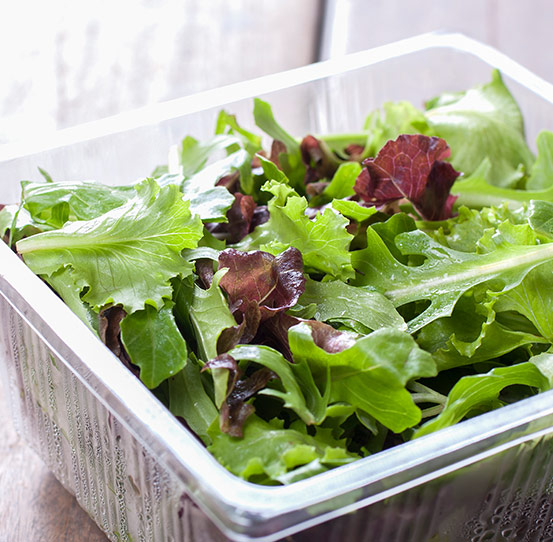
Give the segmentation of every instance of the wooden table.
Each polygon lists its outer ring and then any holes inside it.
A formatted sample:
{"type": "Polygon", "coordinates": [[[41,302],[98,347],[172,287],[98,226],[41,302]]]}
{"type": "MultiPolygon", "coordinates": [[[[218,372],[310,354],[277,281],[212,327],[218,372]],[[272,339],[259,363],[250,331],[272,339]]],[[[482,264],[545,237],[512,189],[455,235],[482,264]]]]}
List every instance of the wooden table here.
{"type": "Polygon", "coordinates": [[[0,386],[0,418],[2,422],[0,429],[0,542],[107,542],[107,538],[80,507],[72,495],[68,493],[47,469],[38,457],[17,434],[12,424],[5,390],[0,386]]]}

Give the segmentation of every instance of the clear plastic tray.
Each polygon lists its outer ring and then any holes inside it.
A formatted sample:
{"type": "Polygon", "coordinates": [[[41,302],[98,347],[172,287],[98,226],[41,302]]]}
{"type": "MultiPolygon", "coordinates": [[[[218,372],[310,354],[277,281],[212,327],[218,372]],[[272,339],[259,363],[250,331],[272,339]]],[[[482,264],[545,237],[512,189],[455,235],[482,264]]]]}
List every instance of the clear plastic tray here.
{"type": "MultiPolygon", "coordinates": [[[[112,541],[155,541],[290,540],[398,542],[511,540],[519,542],[553,540],[553,392],[545,393],[303,481],[281,487],[261,487],[239,480],[217,463],[192,434],[185,430],[140,382],[124,368],[55,295],[4,244],[0,243],[0,356],[17,429],[112,541]]],[[[423,100],[444,91],[463,89],[489,80],[492,67],[498,67],[523,110],[530,143],[540,129],[553,129],[553,87],[495,50],[457,34],[430,34],[330,61],[185,98],[61,132],[47,140],[0,148],[0,202],[17,201],[20,179],[38,178],[37,166],[64,180],[92,178],[111,183],[131,183],[166,160],[167,149],[188,133],[200,138],[211,135],[217,113],[222,107],[237,114],[245,126],[251,119],[253,95],[270,101],[279,121],[293,133],[352,131],[360,127],[366,114],[386,101],[407,99],[420,106],[423,100]]]]}

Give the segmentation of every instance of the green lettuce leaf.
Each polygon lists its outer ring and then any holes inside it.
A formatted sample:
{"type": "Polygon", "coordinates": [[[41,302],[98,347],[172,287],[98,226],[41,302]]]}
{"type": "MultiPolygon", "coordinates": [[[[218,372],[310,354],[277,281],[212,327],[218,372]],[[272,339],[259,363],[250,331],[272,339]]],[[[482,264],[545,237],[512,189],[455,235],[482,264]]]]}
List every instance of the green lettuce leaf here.
{"type": "MultiPolygon", "coordinates": [[[[333,440],[328,433],[320,437],[321,430],[313,437],[300,428],[284,428],[278,420],[265,421],[255,415],[250,415],[244,426],[244,434],[242,438],[232,437],[220,431],[217,422],[212,425],[209,432],[212,442],[208,449],[228,470],[247,480],[283,483],[291,479],[286,474],[300,467],[317,462],[317,469],[303,469],[303,477],[337,466],[346,464],[359,458],[356,454],[348,452],[345,447],[345,442],[333,440]]],[[[301,479],[301,474],[291,480],[301,479]]]]}
{"type": "Polygon", "coordinates": [[[457,207],[463,205],[472,208],[479,209],[484,207],[501,206],[506,205],[512,209],[516,209],[533,200],[538,200],[553,201],[553,185],[539,189],[525,190],[492,185],[487,180],[492,170],[492,164],[487,157],[474,172],[469,176],[463,179],[456,181],[451,189],[451,193],[458,196],[456,203],[457,207]]]}
{"type": "Polygon", "coordinates": [[[549,380],[536,365],[530,362],[526,362],[511,366],[495,368],[485,374],[474,375],[462,377],[454,386],[449,393],[447,401],[440,415],[426,423],[414,433],[414,439],[457,423],[476,409],[481,410],[495,407],[500,393],[505,388],[512,385],[526,385],[544,391],[550,388],[549,380]]]}
{"type": "Polygon", "coordinates": [[[388,299],[379,292],[371,291],[358,287],[348,285],[340,281],[331,281],[319,282],[307,278],[305,290],[297,303],[304,306],[314,304],[316,308],[312,318],[326,322],[338,322],[346,320],[355,320],[370,330],[374,330],[386,327],[392,327],[404,330],[406,326],[405,322],[388,299]]]}
{"type": "Polygon", "coordinates": [[[67,221],[84,220],[90,220],[122,205],[135,195],[135,189],[131,186],[112,187],[92,181],[66,182],[45,182],[39,183],[26,181],[22,181],[22,199],[25,208],[36,222],[45,224],[56,229],[61,228],[67,221]]]}
{"type": "Polygon", "coordinates": [[[241,146],[245,148],[248,153],[252,156],[261,149],[261,138],[260,136],[249,131],[240,126],[235,115],[229,113],[223,110],[220,110],[216,123],[215,134],[230,134],[236,137],[240,140],[240,144],[236,144],[233,146],[227,148],[227,151],[235,152],[241,148],[241,146]]]}
{"type": "Polygon", "coordinates": [[[182,141],[177,153],[178,166],[170,163],[169,170],[172,173],[181,173],[185,178],[189,178],[203,169],[204,169],[209,158],[217,152],[231,148],[240,143],[240,141],[235,135],[220,134],[215,136],[208,141],[203,143],[190,136],[185,137],[182,141]]]}
{"type": "Polygon", "coordinates": [[[99,335],[99,316],[91,307],[81,299],[81,293],[84,285],[78,283],[74,276],[74,270],[70,267],[63,267],[48,277],[45,277],[46,282],[50,285],[69,307],[95,334],[99,335]]]}
{"type": "Polygon", "coordinates": [[[181,371],[169,379],[169,408],[171,413],[184,419],[192,431],[201,438],[207,446],[212,442],[208,434],[208,430],[212,423],[217,420],[219,414],[205,387],[201,372],[201,367],[194,358],[190,357],[181,371]]]}
{"type": "Polygon", "coordinates": [[[217,345],[217,341],[222,331],[227,328],[238,325],[231,313],[226,299],[219,285],[222,276],[226,273],[227,269],[220,269],[213,277],[212,284],[208,290],[204,290],[196,285],[194,286],[193,295],[189,308],[189,313],[192,324],[194,328],[198,347],[198,356],[205,362],[218,356],[217,345]]]}
{"type": "Polygon", "coordinates": [[[357,178],[361,171],[362,167],[358,162],[346,162],[339,165],[337,170],[330,182],[323,191],[322,196],[326,202],[335,199],[342,199],[351,196],[355,194],[353,187],[357,178]]]}
{"type": "Polygon", "coordinates": [[[58,230],[41,233],[19,241],[17,248],[27,264],[35,273],[48,276],[64,266],[72,266],[75,277],[87,290],[82,299],[97,309],[111,303],[122,305],[127,313],[142,309],[146,303],[162,307],[164,298],[171,299],[172,291],[169,280],[177,275],[184,276],[192,272],[192,265],[182,258],[180,251],[185,248],[194,248],[202,235],[202,225],[200,219],[192,216],[177,187],[169,186],[160,189],[154,180],[147,180],[136,186],[137,194],[125,204],[92,220],[72,222],[58,230]]]}
{"type": "Polygon", "coordinates": [[[420,266],[410,266],[399,262],[388,249],[381,238],[373,229],[369,228],[367,232],[368,248],[353,253],[352,262],[358,273],[354,284],[372,287],[385,294],[397,308],[420,299],[430,301],[430,305],[408,323],[408,328],[412,333],[438,318],[450,315],[456,302],[463,293],[475,286],[484,283],[489,283],[489,287],[499,291],[515,287],[531,269],[553,259],[553,244],[547,244],[532,246],[504,244],[496,247],[484,254],[471,253],[456,251],[442,245],[420,230],[404,233],[397,235],[395,243],[404,255],[422,255],[426,258],[420,266]]]}
{"type": "Polygon", "coordinates": [[[275,196],[268,203],[270,218],[268,222],[257,227],[253,233],[243,239],[236,247],[241,250],[259,249],[277,255],[291,246],[301,251],[306,271],[316,272],[329,275],[338,279],[345,280],[353,276],[349,246],[353,236],[347,232],[346,228],[349,222],[346,218],[335,213],[330,209],[326,209],[323,214],[318,214],[314,220],[310,220],[305,214],[307,203],[305,197],[299,197],[289,186],[270,180],[262,188],[275,196]]]}
{"type": "Polygon", "coordinates": [[[538,134],[536,142],[538,150],[538,154],[530,172],[526,187],[529,190],[544,190],[553,187],[553,132],[547,131],[543,131],[538,134]]]}
{"type": "Polygon", "coordinates": [[[414,403],[409,392],[405,388],[408,381],[424,376],[428,377],[436,375],[436,367],[431,355],[418,348],[413,338],[406,333],[389,328],[376,331],[355,341],[354,345],[337,353],[329,353],[315,344],[310,327],[305,322],[292,327],[289,331],[290,348],[296,363],[307,362],[317,383],[327,381],[329,370],[331,386],[330,401],[347,403],[368,414],[393,431],[398,433],[419,423],[421,416],[421,411],[414,403]]]}
{"type": "Polygon", "coordinates": [[[366,207],[353,200],[337,199],[332,200],[332,207],[337,211],[347,218],[358,222],[362,222],[377,213],[378,211],[376,207],[366,207]]]}
{"type": "Polygon", "coordinates": [[[121,322],[121,340],[133,364],[140,368],[140,379],[150,389],[155,388],[168,378],[176,374],[185,366],[187,358],[187,348],[186,343],[175,322],[172,310],[172,302],[168,302],[159,310],[147,304],[144,309],[128,314],[121,322]]]}
{"type": "Polygon", "coordinates": [[[492,299],[484,303],[477,303],[473,296],[463,296],[457,303],[450,317],[437,319],[423,328],[417,336],[417,343],[424,349],[432,353],[440,372],[455,367],[465,366],[498,358],[518,348],[538,343],[549,343],[546,339],[528,330],[513,328],[497,320],[497,314],[494,308],[497,299],[492,299]]]}
{"type": "Polygon", "coordinates": [[[303,163],[300,151],[300,145],[297,140],[286,131],[282,127],[275,119],[270,105],[257,97],[254,101],[254,107],[253,112],[256,125],[275,140],[282,142],[288,150],[284,153],[280,153],[277,157],[281,168],[289,180],[290,185],[294,187],[298,192],[303,193],[304,189],[304,181],[306,168],[303,163]]]}
{"type": "Polygon", "coordinates": [[[0,210],[0,241],[9,230],[10,235],[7,243],[11,246],[22,238],[37,234],[50,228],[44,225],[36,223],[26,209],[18,205],[8,205],[0,210]]]}
{"type": "Polygon", "coordinates": [[[382,110],[377,110],[371,113],[366,119],[364,127],[369,133],[369,135],[364,155],[374,157],[387,141],[394,140],[401,134],[415,134],[419,133],[426,134],[428,131],[428,125],[424,113],[413,106],[410,102],[404,101],[398,102],[388,102],[383,105],[382,110]]]}
{"type": "Polygon", "coordinates": [[[428,102],[425,117],[428,123],[430,135],[438,136],[446,140],[451,149],[451,161],[453,166],[467,175],[472,174],[479,165],[487,158],[491,164],[489,179],[490,184],[505,187],[514,187],[521,178],[524,171],[529,171],[534,161],[533,155],[526,143],[522,115],[516,102],[503,82],[500,74],[497,70],[493,72],[491,82],[451,96],[446,100],[428,102]],[[524,168],[521,172],[520,165],[524,168]]]}

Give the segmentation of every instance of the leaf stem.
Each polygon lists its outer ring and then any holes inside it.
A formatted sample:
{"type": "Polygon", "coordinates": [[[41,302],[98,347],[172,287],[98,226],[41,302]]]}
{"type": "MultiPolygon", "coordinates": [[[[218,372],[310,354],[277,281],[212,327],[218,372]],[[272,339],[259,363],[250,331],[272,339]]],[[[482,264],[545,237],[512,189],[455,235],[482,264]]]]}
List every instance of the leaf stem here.
{"type": "Polygon", "coordinates": [[[410,395],[415,403],[437,403],[442,409],[447,401],[447,397],[432,389],[417,382],[410,382],[407,387],[410,391],[415,392],[410,395]]]}
{"type": "Polygon", "coordinates": [[[423,419],[435,416],[439,414],[443,411],[444,406],[440,404],[433,407],[428,408],[421,411],[421,416],[423,419]]]}

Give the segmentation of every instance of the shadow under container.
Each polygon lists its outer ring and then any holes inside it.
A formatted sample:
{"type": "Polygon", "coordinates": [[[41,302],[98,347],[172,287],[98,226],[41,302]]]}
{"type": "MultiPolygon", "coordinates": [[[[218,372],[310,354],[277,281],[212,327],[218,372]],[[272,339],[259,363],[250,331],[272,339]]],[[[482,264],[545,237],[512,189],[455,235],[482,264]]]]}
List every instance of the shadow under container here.
{"type": "MultiPolygon", "coordinates": [[[[0,243],[0,361],[17,430],[112,541],[196,542],[293,540],[298,541],[414,542],[553,541],[553,392],[544,393],[312,478],[281,487],[263,487],[244,482],[226,471],[203,447],[111,353],[39,278],[5,245],[0,243]]],[[[0,202],[17,202],[20,179],[38,179],[38,165],[60,180],[91,178],[110,184],[131,184],[167,160],[167,149],[189,134],[201,140],[212,135],[219,109],[234,113],[244,126],[252,125],[253,96],[270,101],[278,121],[293,134],[359,131],[367,114],[387,101],[408,100],[417,106],[441,92],[460,90],[489,81],[493,67],[498,67],[522,110],[530,143],[541,129],[553,129],[553,87],[497,51],[458,34],[429,34],[337,59],[176,100],[60,132],[45,142],[34,141],[0,147],[0,202]]]]}

